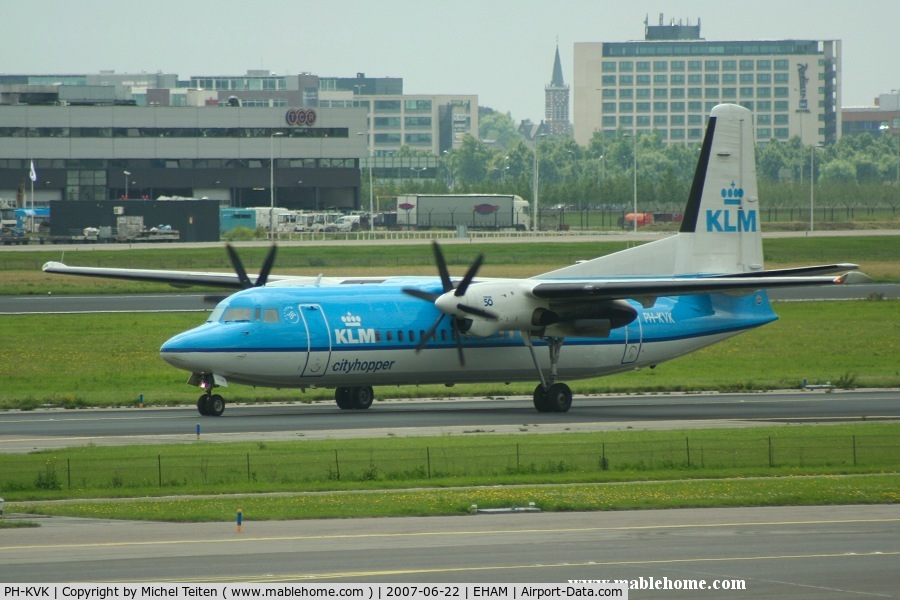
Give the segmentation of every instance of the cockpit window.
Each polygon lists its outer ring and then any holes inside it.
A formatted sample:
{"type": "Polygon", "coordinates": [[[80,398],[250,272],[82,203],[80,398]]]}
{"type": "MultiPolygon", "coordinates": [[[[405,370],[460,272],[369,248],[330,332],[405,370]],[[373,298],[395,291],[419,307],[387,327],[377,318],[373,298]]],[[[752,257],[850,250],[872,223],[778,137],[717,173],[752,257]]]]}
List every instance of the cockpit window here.
{"type": "Polygon", "coordinates": [[[219,321],[225,311],[224,307],[220,305],[215,308],[211,313],[206,322],[210,323],[219,321]]]}
{"type": "Polygon", "coordinates": [[[277,309],[265,309],[263,315],[263,322],[279,322],[279,313],[277,309]]]}
{"type": "Polygon", "coordinates": [[[252,308],[248,307],[231,307],[226,309],[221,319],[223,322],[250,321],[252,316],[252,308]]]}

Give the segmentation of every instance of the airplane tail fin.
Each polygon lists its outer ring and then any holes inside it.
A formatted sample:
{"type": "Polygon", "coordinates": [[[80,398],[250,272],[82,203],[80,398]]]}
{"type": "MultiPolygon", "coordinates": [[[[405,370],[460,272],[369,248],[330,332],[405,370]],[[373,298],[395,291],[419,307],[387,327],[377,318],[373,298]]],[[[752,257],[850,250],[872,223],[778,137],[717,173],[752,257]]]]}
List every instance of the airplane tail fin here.
{"type": "Polygon", "coordinates": [[[764,270],[751,111],[738,105],[725,104],[714,107],[711,113],[689,197],[677,235],[541,275],[537,278],[663,276],[760,272],[764,270]]]}

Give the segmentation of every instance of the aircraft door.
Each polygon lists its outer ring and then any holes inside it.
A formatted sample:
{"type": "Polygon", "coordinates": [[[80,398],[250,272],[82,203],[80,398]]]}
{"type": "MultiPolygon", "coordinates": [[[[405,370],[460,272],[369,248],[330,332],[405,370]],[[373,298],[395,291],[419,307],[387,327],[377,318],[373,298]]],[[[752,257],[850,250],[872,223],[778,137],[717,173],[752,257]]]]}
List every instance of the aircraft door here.
{"type": "Polygon", "coordinates": [[[625,336],[624,353],[622,359],[622,364],[628,364],[635,363],[638,359],[640,355],[642,347],[642,330],[641,317],[639,312],[638,318],[625,327],[625,336]]]}
{"type": "Polygon", "coordinates": [[[301,320],[306,330],[308,343],[306,363],[301,366],[301,377],[322,377],[326,372],[329,364],[332,347],[331,333],[327,319],[321,306],[317,304],[301,304],[299,308],[301,320]]]}

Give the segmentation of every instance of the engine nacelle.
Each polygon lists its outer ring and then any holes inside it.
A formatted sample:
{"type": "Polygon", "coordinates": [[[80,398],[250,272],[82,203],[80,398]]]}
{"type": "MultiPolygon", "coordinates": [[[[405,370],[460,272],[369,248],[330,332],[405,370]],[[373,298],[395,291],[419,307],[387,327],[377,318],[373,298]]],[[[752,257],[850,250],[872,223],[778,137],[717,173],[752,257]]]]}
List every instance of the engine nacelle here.
{"type": "Polygon", "coordinates": [[[554,337],[607,337],[612,329],[626,326],[637,317],[637,310],[624,300],[608,300],[598,301],[589,299],[566,301],[539,299],[530,294],[534,284],[526,281],[511,281],[472,284],[463,296],[456,297],[453,292],[446,292],[435,302],[439,309],[466,324],[460,328],[465,333],[481,337],[491,336],[501,331],[516,331],[541,332],[554,337]]]}
{"type": "Polygon", "coordinates": [[[472,284],[463,296],[458,297],[452,292],[447,292],[437,299],[435,305],[443,312],[457,318],[466,320],[468,327],[464,329],[466,333],[478,336],[489,336],[505,330],[530,331],[536,327],[535,314],[547,310],[548,302],[534,298],[530,293],[533,284],[525,282],[505,282],[472,284]]]}

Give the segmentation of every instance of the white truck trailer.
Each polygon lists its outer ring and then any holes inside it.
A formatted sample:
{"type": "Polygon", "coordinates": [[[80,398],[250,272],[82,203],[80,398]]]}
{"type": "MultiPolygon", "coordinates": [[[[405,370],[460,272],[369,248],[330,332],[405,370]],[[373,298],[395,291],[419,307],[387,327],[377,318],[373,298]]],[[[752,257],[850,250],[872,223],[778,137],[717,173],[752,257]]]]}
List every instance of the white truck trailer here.
{"type": "Polygon", "coordinates": [[[430,229],[458,228],[464,226],[469,229],[512,229],[521,231],[530,230],[529,204],[518,195],[484,194],[435,195],[431,194],[406,194],[397,196],[397,226],[403,228],[430,229]]]}

